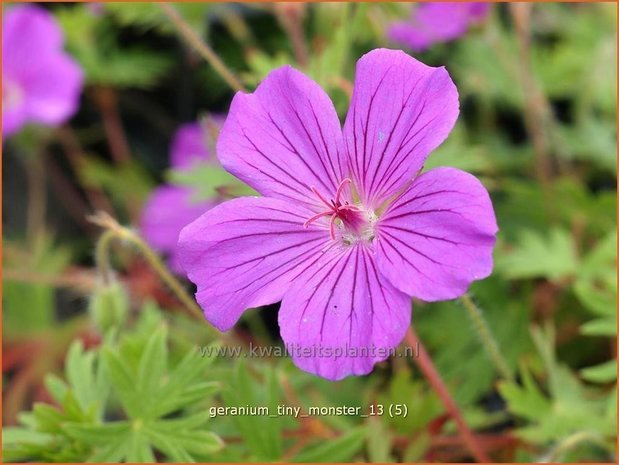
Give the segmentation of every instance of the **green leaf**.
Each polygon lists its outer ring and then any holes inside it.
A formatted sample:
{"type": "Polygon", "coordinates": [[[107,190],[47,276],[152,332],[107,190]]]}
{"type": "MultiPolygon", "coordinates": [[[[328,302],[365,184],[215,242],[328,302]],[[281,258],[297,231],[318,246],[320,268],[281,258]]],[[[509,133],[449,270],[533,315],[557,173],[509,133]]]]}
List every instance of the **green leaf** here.
{"type": "Polygon", "coordinates": [[[608,318],[600,318],[589,321],[580,326],[580,330],[583,335],[594,336],[607,336],[611,337],[617,335],[617,321],[616,317],[612,317],[608,318]]]}
{"type": "MultiPolygon", "coordinates": [[[[554,351],[554,329],[549,325],[544,329],[533,327],[532,336],[544,365],[544,372],[547,376],[546,394],[535,384],[529,370],[524,367],[521,371],[523,386],[510,383],[501,383],[500,392],[506,400],[510,411],[528,420],[524,425],[517,429],[517,434],[522,438],[534,444],[547,445],[551,444],[583,431],[587,431],[599,436],[609,438],[616,436],[616,425],[614,420],[605,414],[608,408],[606,399],[593,395],[589,388],[584,386],[580,382],[566,366],[558,363],[554,351]]],[[[608,368],[603,368],[601,375],[608,376],[608,368]]]]}
{"type": "MultiPolygon", "coordinates": [[[[272,418],[267,416],[247,415],[238,415],[233,417],[234,422],[252,453],[262,460],[276,460],[281,458],[281,440],[278,433],[280,429],[280,418],[272,418]]],[[[228,387],[222,394],[226,406],[234,407],[248,405],[273,405],[280,396],[279,391],[275,385],[275,379],[266,380],[267,386],[266,390],[250,376],[244,362],[240,361],[230,375],[228,387]]],[[[267,372],[267,377],[275,375],[267,372]]]]}
{"type": "Polygon", "coordinates": [[[580,372],[583,378],[589,381],[597,383],[607,383],[614,382],[617,378],[617,360],[610,360],[601,364],[583,369],[580,372]]]}
{"type": "Polygon", "coordinates": [[[161,388],[158,394],[158,403],[153,408],[157,416],[162,416],[191,403],[208,398],[219,389],[219,384],[212,382],[203,382],[196,385],[192,384],[203,374],[206,367],[212,363],[212,359],[203,359],[198,357],[195,350],[189,350],[169,375],[166,384],[161,388]]]}
{"type": "Polygon", "coordinates": [[[91,463],[119,463],[125,458],[127,449],[127,443],[125,438],[123,438],[115,441],[95,450],[95,452],[86,460],[91,463]]]}
{"type": "Polygon", "coordinates": [[[56,403],[61,404],[63,403],[69,389],[66,383],[55,375],[51,374],[45,378],[45,384],[46,388],[56,402],[56,403]]]}
{"type": "Polygon", "coordinates": [[[83,442],[95,445],[102,445],[119,440],[125,437],[130,431],[131,425],[126,421],[118,421],[98,425],[71,423],[64,423],[63,427],[67,433],[72,437],[83,442]]]}
{"type": "Polygon", "coordinates": [[[367,433],[367,449],[369,461],[372,463],[382,463],[393,462],[394,460],[391,454],[393,436],[386,424],[381,421],[374,418],[368,422],[367,433]]]}
{"type": "Polygon", "coordinates": [[[130,368],[126,363],[119,355],[108,348],[104,347],[102,353],[104,363],[111,382],[125,409],[129,416],[136,418],[140,416],[143,407],[142,403],[144,399],[140,399],[135,390],[135,377],[130,368]]]}
{"type": "Polygon", "coordinates": [[[49,405],[41,403],[36,403],[33,409],[33,412],[40,431],[48,433],[58,433],[62,431],[60,425],[64,419],[62,413],[57,409],[49,405]]]}
{"type": "Polygon", "coordinates": [[[241,183],[238,179],[220,167],[215,165],[204,163],[195,163],[191,170],[171,170],[167,173],[170,183],[192,188],[194,192],[193,201],[197,202],[213,198],[219,195],[222,189],[231,190],[238,194],[247,195],[255,195],[255,191],[241,183]]]}
{"type": "MultiPolygon", "coordinates": [[[[26,283],[3,276],[3,335],[6,340],[14,338],[37,331],[48,330],[56,326],[56,290],[51,284],[40,284],[26,283]]],[[[3,251],[3,269],[13,271],[19,274],[30,273],[34,270],[45,275],[53,276],[61,274],[72,258],[70,250],[45,233],[36,237],[34,243],[27,245],[2,238],[5,244],[3,251]],[[13,250],[13,254],[9,255],[4,250],[13,250]]]]}
{"type": "Polygon", "coordinates": [[[201,456],[211,454],[220,450],[223,446],[223,441],[214,433],[207,431],[194,431],[192,432],[177,432],[173,437],[175,442],[185,449],[189,454],[201,456]]]}
{"type": "Polygon", "coordinates": [[[150,463],[156,461],[148,438],[144,432],[140,430],[139,431],[133,430],[127,439],[127,453],[126,458],[127,462],[142,463],[150,463]]]}
{"type": "Polygon", "coordinates": [[[105,162],[93,156],[84,157],[83,165],[80,169],[79,175],[82,182],[85,186],[99,187],[110,193],[117,202],[122,205],[132,202],[139,203],[143,202],[152,190],[152,182],[150,176],[146,171],[145,168],[134,161],[127,162],[118,167],[105,162]]]}
{"type": "Polygon", "coordinates": [[[156,448],[164,453],[172,460],[177,463],[191,463],[195,462],[192,456],[176,441],[173,438],[168,432],[162,433],[152,428],[148,428],[146,431],[152,443],[156,448]]]}
{"type": "MultiPolygon", "coordinates": [[[[283,454],[282,431],[283,426],[281,418],[270,418],[263,422],[265,428],[263,438],[265,442],[265,446],[273,457],[279,457],[283,454]]],[[[266,404],[270,412],[277,412],[277,407],[280,403],[281,397],[281,389],[276,370],[270,366],[266,374],[267,401],[266,404]]]]}
{"type": "Polygon", "coordinates": [[[166,342],[167,330],[167,326],[162,326],[154,332],[148,340],[139,363],[135,388],[139,394],[144,405],[143,412],[151,410],[148,406],[156,404],[160,399],[155,395],[161,388],[164,375],[167,368],[168,352],[166,342]]]}
{"type": "Polygon", "coordinates": [[[192,414],[187,414],[182,417],[170,419],[158,420],[151,422],[151,426],[156,430],[170,434],[183,430],[195,430],[202,426],[209,421],[210,416],[207,410],[192,414]]]}
{"type": "Polygon", "coordinates": [[[525,368],[521,369],[522,382],[522,386],[509,382],[504,382],[499,385],[499,390],[502,396],[506,401],[511,412],[519,416],[530,419],[536,419],[544,415],[550,414],[550,403],[541,390],[535,382],[531,373],[525,368]]]}
{"type": "Polygon", "coordinates": [[[2,430],[2,441],[3,447],[25,443],[44,444],[53,438],[53,435],[20,427],[4,427],[2,430]]]}
{"type": "Polygon", "coordinates": [[[513,279],[544,277],[554,281],[565,277],[574,275],[577,270],[577,261],[573,239],[569,232],[561,229],[552,229],[548,235],[543,235],[530,230],[526,230],[522,232],[516,245],[510,253],[506,251],[496,257],[497,268],[507,277],[513,279]]]}
{"type": "Polygon", "coordinates": [[[360,427],[347,432],[335,439],[313,446],[307,448],[302,451],[293,458],[293,462],[346,462],[353,461],[354,457],[359,453],[363,446],[365,439],[367,433],[365,429],[360,427]]]}
{"type": "Polygon", "coordinates": [[[101,417],[103,413],[103,407],[106,401],[109,390],[109,385],[101,372],[101,367],[95,367],[95,352],[85,352],[81,341],[76,341],[70,346],[67,356],[65,369],[67,380],[78,403],[81,410],[85,412],[91,409],[95,409],[97,418],[101,417]]]}

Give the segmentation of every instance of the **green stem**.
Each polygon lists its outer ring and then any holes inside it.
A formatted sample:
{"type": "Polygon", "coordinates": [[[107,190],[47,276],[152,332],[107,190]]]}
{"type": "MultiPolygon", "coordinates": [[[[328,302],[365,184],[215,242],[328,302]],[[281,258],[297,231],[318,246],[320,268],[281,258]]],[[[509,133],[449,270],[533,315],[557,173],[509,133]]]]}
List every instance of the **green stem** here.
{"type": "Polygon", "coordinates": [[[95,252],[95,260],[103,282],[107,286],[113,282],[113,274],[110,262],[110,250],[111,244],[117,237],[116,231],[111,230],[105,230],[97,242],[95,252]]]}
{"type": "MultiPolygon", "coordinates": [[[[572,434],[559,443],[549,454],[546,461],[553,463],[560,461],[565,455],[567,453],[573,450],[580,445],[584,443],[588,443],[598,445],[608,451],[608,447],[604,440],[596,433],[587,431],[583,431],[572,434]]],[[[614,457],[612,457],[612,458],[614,462],[614,457]]]]}
{"type": "Polygon", "coordinates": [[[461,301],[474,325],[481,342],[502,377],[510,381],[514,381],[514,377],[509,365],[504,358],[485,318],[480,308],[476,305],[468,294],[461,297],[461,301]]]}
{"type": "Polygon", "coordinates": [[[102,277],[103,281],[106,285],[111,283],[113,279],[111,263],[110,262],[110,251],[111,245],[115,240],[133,245],[142,255],[154,271],[192,315],[203,322],[203,317],[202,312],[194,300],[186,291],[182,284],[176,279],[156,253],[143,241],[141,237],[131,230],[118,224],[113,218],[104,213],[100,213],[90,218],[90,221],[106,229],[100,238],[96,246],[96,261],[102,277]]]}
{"type": "Polygon", "coordinates": [[[243,85],[240,81],[213,50],[200,38],[187,22],[183,19],[174,6],[162,1],[159,6],[174,25],[186,42],[192,46],[213,68],[232,89],[236,91],[244,91],[245,89],[243,85]]]}

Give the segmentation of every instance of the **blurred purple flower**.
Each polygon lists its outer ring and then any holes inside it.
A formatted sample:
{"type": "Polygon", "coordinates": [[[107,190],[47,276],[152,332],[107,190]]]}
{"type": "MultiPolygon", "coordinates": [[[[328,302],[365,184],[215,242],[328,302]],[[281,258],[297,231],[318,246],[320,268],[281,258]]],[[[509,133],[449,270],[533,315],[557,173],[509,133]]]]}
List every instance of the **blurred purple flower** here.
{"type": "Polygon", "coordinates": [[[418,176],[428,155],[447,137],[459,114],[458,93],[445,68],[431,68],[400,51],[381,49],[366,54],[358,61],[352,104],[342,131],[334,106],[325,92],[314,82],[289,66],[272,71],[252,94],[236,93],[218,141],[218,156],[224,168],[265,196],[237,198],[215,207],[182,230],[179,243],[179,258],[189,277],[197,286],[196,296],[208,320],[222,331],[232,328],[245,310],[281,301],[279,316],[281,335],[295,363],[304,370],[332,380],[369,373],[375,363],[385,359],[402,340],[411,320],[411,295],[429,301],[455,298],[465,293],[471,282],[490,275],[497,225],[488,192],[473,175],[451,168],[437,168],[418,176]]]}
{"type": "Polygon", "coordinates": [[[52,15],[41,7],[30,5],[14,6],[4,14],[2,27],[2,117],[3,135],[9,135],[18,131],[24,124],[32,122],[52,126],[63,123],[77,111],[83,81],[83,74],[77,63],[63,51],[63,33],[52,15]]]}
{"type": "Polygon", "coordinates": [[[424,51],[435,43],[445,42],[456,39],[466,33],[470,25],[480,22],[485,18],[491,5],[483,2],[430,2],[418,4],[413,10],[410,21],[393,23],[390,27],[388,33],[391,40],[409,47],[416,52],[424,51]]]}
{"type": "MultiPolygon", "coordinates": [[[[165,185],[154,190],[144,207],[140,223],[141,233],[149,244],[160,252],[168,254],[171,269],[179,274],[183,274],[183,270],[178,261],[177,248],[179,234],[182,228],[193,221],[206,211],[219,203],[217,199],[196,201],[194,190],[189,187],[165,185]]],[[[172,167],[179,170],[189,170],[197,163],[216,163],[208,148],[211,128],[203,127],[197,123],[188,123],[179,127],[173,139],[170,150],[170,158],[172,167]]],[[[208,119],[210,125],[215,124],[214,133],[220,126],[221,118],[216,117],[208,119]]]]}

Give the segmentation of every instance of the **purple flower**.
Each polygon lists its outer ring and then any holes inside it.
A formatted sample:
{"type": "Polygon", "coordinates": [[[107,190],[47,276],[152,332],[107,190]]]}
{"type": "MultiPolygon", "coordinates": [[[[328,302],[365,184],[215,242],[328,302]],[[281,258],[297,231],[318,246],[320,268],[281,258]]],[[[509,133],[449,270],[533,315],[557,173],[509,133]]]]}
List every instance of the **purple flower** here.
{"type": "Polygon", "coordinates": [[[3,136],[15,133],[26,123],[33,122],[52,126],[63,123],[75,113],[78,107],[83,80],[83,75],[79,66],[70,56],[63,52],[63,34],[52,15],[40,7],[29,5],[20,5],[10,9],[3,17],[2,40],[2,115],[3,136]]]}
{"type": "Polygon", "coordinates": [[[480,22],[485,18],[489,10],[490,4],[482,2],[429,2],[420,4],[413,10],[410,21],[404,22],[397,22],[391,25],[388,32],[390,39],[398,43],[406,45],[416,52],[424,51],[435,43],[444,42],[456,39],[466,33],[470,25],[480,22]]]}
{"type": "MultiPolygon", "coordinates": [[[[179,234],[182,228],[196,219],[206,211],[219,203],[218,199],[200,200],[195,199],[196,193],[188,187],[165,185],[156,189],[145,204],[140,223],[140,230],[147,242],[154,248],[169,255],[170,267],[176,272],[182,275],[183,269],[178,262],[177,247],[179,234]]],[[[209,129],[201,127],[199,123],[188,123],[178,128],[171,145],[170,156],[172,167],[181,170],[189,170],[197,163],[215,163],[208,149],[209,129]]],[[[217,118],[211,120],[217,124],[217,118]]]]}
{"type": "Polygon", "coordinates": [[[224,331],[232,327],[246,309],[281,301],[279,316],[280,333],[294,362],[302,369],[332,380],[369,373],[376,362],[384,360],[403,338],[411,319],[411,295],[430,302],[462,296],[472,281],[488,276],[492,269],[492,254],[497,227],[489,194],[473,175],[451,168],[438,168],[419,175],[427,156],[447,137],[459,113],[458,93],[445,68],[430,68],[400,51],[378,49],[359,59],[351,107],[342,130],[332,101],[316,83],[289,66],[272,71],[252,94],[236,93],[218,141],[218,157],[225,168],[264,196],[239,198],[218,205],[181,231],[178,254],[189,278],[198,285],[196,296],[209,322],[224,331]]]}

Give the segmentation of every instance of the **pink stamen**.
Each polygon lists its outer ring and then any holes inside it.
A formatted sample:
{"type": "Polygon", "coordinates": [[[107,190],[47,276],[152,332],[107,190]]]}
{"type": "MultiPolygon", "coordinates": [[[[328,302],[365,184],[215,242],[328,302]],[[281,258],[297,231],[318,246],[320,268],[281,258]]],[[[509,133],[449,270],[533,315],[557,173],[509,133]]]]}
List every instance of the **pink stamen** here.
{"type": "Polygon", "coordinates": [[[332,215],[332,211],[328,210],[317,214],[313,216],[303,223],[304,228],[307,228],[311,223],[320,218],[326,216],[332,215]]]}
{"type": "Polygon", "coordinates": [[[329,224],[330,234],[330,238],[331,236],[332,240],[335,240],[335,229],[334,224],[336,217],[337,219],[337,215],[335,212],[331,217],[329,224]]]}
{"type": "Polygon", "coordinates": [[[346,203],[342,205],[341,200],[341,196],[344,188],[353,181],[346,177],[339,185],[336,191],[335,200],[327,201],[325,197],[322,196],[315,186],[311,186],[312,191],[328,208],[328,209],[313,216],[303,223],[304,228],[306,228],[313,222],[325,216],[331,216],[329,223],[330,236],[335,241],[335,220],[338,218],[342,219],[341,212],[346,211],[360,211],[359,207],[346,203]]]}
{"type": "Polygon", "coordinates": [[[335,203],[337,206],[340,202],[340,197],[343,190],[346,185],[352,182],[350,179],[351,178],[347,178],[342,181],[338,187],[336,192],[335,203]]]}
{"type": "Polygon", "coordinates": [[[311,186],[311,189],[314,193],[327,207],[332,208],[333,208],[333,204],[327,201],[320,193],[315,186],[311,186]]]}

